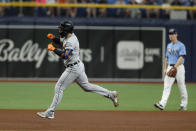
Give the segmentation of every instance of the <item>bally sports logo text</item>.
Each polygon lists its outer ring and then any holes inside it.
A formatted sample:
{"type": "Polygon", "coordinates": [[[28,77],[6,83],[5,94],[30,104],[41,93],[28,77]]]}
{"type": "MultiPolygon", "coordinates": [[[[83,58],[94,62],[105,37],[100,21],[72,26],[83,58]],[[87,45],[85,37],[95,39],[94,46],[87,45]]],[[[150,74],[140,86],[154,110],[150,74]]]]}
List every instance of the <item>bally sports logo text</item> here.
{"type": "MultiPolygon", "coordinates": [[[[36,69],[40,68],[43,62],[46,57],[49,62],[57,62],[59,61],[59,57],[56,55],[48,51],[47,51],[46,47],[45,49],[39,47],[39,43],[33,43],[33,41],[32,40],[28,40],[23,44],[21,48],[18,48],[14,47],[14,41],[13,41],[10,39],[4,39],[0,40],[0,62],[6,62],[4,61],[13,62],[36,62],[35,67],[36,69]]],[[[92,60],[92,51],[89,49],[81,49],[80,52],[80,57],[82,61],[89,62],[92,60]]]]}

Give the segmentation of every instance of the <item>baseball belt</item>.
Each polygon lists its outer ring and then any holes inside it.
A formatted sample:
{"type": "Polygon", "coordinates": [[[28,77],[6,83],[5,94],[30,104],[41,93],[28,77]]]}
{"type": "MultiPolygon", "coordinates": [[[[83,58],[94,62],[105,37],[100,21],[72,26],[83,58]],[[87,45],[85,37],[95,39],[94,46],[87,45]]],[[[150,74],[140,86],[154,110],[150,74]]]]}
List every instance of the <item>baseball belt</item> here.
{"type": "Polygon", "coordinates": [[[71,67],[81,62],[79,61],[76,62],[71,64],[65,65],[65,68],[71,67]]]}

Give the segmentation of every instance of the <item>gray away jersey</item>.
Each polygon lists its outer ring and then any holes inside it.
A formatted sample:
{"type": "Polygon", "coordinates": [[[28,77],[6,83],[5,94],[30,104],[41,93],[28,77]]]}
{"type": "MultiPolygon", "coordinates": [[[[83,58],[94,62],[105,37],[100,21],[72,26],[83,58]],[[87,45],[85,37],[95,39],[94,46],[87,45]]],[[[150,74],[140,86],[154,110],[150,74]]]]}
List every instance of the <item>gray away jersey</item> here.
{"type": "Polygon", "coordinates": [[[69,58],[64,60],[64,65],[72,64],[78,61],[79,61],[79,42],[75,34],[73,32],[72,35],[66,39],[63,40],[63,46],[65,50],[67,49],[71,49],[73,50],[71,56],[70,54],[69,58]]]}

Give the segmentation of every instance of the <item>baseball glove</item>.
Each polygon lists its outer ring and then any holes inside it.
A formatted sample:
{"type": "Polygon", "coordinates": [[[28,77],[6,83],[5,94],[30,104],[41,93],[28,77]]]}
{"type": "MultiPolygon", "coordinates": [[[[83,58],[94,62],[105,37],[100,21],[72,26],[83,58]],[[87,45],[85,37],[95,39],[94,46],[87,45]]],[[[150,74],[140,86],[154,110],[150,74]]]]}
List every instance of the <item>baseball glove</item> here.
{"type": "Polygon", "coordinates": [[[171,77],[176,77],[177,71],[176,67],[172,67],[167,73],[168,76],[171,77]]]}

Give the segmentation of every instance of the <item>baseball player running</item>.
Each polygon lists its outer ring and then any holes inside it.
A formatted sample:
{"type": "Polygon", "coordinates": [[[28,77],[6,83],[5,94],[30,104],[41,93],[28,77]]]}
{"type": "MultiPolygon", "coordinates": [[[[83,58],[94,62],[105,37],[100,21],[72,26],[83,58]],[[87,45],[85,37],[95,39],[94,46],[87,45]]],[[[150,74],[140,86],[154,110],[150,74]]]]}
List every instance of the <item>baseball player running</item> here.
{"type": "Polygon", "coordinates": [[[88,81],[87,75],[86,75],[84,66],[83,62],[79,59],[79,50],[80,50],[79,46],[79,42],[76,36],[73,32],[74,27],[72,22],[70,21],[62,21],[59,26],[59,30],[60,38],[58,38],[51,34],[48,34],[48,38],[52,39],[53,42],[48,45],[48,51],[52,51],[64,60],[65,71],[64,71],[59,79],[56,84],[54,97],[52,103],[48,109],[44,112],[37,112],[37,115],[43,118],[48,118],[53,119],[54,117],[54,112],[57,106],[60,102],[62,98],[64,90],[74,81],[85,91],[90,92],[94,92],[96,93],[112,100],[115,107],[119,106],[118,105],[118,102],[117,91],[110,91],[104,88],[97,85],[91,84],[88,81]],[[62,49],[58,48],[57,48],[52,44],[54,43],[57,44],[62,45],[62,49]]]}
{"type": "Polygon", "coordinates": [[[169,38],[171,41],[172,42],[167,45],[166,54],[166,56],[164,64],[164,74],[165,72],[164,87],[162,97],[159,103],[154,104],[155,107],[161,110],[164,110],[165,107],[170,94],[171,88],[176,78],[181,95],[181,102],[180,109],[178,110],[182,111],[187,110],[188,97],[186,88],[185,83],[185,69],[183,63],[184,65],[184,58],[186,54],[186,51],[185,46],[182,42],[178,41],[177,37],[178,35],[176,30],[174,29],[170,29],[169,32],[169,38]]]}

